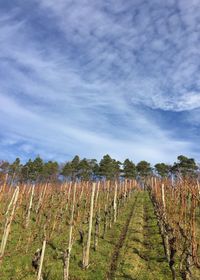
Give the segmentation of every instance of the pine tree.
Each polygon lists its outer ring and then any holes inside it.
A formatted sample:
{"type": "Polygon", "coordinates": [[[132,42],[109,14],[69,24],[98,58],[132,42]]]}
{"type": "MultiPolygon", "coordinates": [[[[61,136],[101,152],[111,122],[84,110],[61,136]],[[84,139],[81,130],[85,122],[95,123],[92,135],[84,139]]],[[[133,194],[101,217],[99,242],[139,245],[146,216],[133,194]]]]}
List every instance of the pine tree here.
{"type": "Polygon", "coordinates": [[[128,159],[126,159],[123,164],[123,177],[131,179],[136,178],[137,172],[136,167],[134,163],[128,159]]]}
{"type": "Polygon", "coordinates": [[[58,179],[59,167],[58,163],[55,161],[56,162],[51,161],[47,161],[49,162],[44,163],[42,173],[42,180],[45,181],[56,181],[58,179]]]}
{"type": "Polygon", "coordinates": [[[108,154],[103,157],[104,158],[100,161],[99,166],[99,175],[105,177],[109,180],[119,177],[120,173],[120,162],[113,159],[112,159],[108,154]]]}
{"type": "Polygon", "coordinates": [[[194,159],[193,158],[189,158],[185,156],[181,155],[177,157],[178,162],[175,162],[172,168],[172,172],[175,174],[181,174],[183,177],[188,176],[195,176],[198,169],[198,167],[194,159]]]}
{"type": "Polygon", "coordinates": [[[144,178],[151,174],[152,173],[152,169],[150,165],[150,163],[147,163],[149,162],[142,160],[144,161],[141,161],[137,164],[136,169],[137,167],[137,171],[140,177],[144,178]]]}
{"type": "Polygon", "coordinates": [[[71,163],[72,162],[66,162],[66,163],[62,169],[61,174],[62,175],[66,178],[69,178],[71,180],[72,179],[72,175],[73,169],[71,163]]]}
{"type": "Polygon", "coordinates": [[[16,158],[14,162],[11,165],[10,163],[9,170],[9,174],[11,178],[11,184],[13,184],[13,183],[18,181],[19,179],[20,174],[22,166],[21,162],[20,164],[20,159],[18,158],[16,158]]]}
{"type": "Polygon", "coordinates": [[[164,178],[165,177],[169,176],[171,167],[169,167],[171,166],[164,163],[158,163],[154,165],[155,169],[155,170],[157,174],[164,178]]]}

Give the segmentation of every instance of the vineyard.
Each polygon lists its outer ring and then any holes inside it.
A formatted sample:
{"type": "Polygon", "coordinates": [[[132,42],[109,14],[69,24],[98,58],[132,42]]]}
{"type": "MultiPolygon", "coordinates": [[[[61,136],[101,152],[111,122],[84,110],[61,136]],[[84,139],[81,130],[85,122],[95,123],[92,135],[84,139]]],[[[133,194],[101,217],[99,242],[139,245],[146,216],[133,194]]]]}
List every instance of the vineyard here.
{"type": "Polygon", "coordinates": [[[170,279],[200,279],[200,210],[199,206],[200,188],[197,182],[192,179],[178,179],[173,183],[167,179],[162,180],[155,176],[147,178],[143,188],[136,180],[108,181],[93,182],[89,181],[55,184],[51,183],[45,184],[20,184],[14,187],[4,183],[0,187],[0,280],[14,279],[40,280],[73,279],[170,279]]]}
{"type": "Polygon", "coordinates": [[[0,220],[0,280],[200,280],[200,149],[199,145],[200,129],[200,0],[39,0],[0,0],[0,220]]]}

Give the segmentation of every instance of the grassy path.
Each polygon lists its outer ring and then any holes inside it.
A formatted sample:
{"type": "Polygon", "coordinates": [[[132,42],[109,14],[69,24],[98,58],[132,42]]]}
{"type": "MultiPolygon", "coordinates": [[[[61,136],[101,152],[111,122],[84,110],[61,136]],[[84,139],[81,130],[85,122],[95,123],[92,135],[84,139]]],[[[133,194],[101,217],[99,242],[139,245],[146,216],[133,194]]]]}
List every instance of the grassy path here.
{"type": "Polygon", "coordinates": [[[130,219],[128,228],[126,232],[126,236],[124,239],[124,243],[121,247],[121,252],[117,254],[120,255],[118,264],[117,269],[115,273],[115,277],[109,279],[118,279],[157,280],[171,280],[171,273],[170,271],[164,255],[164,251],[161,238],[157,224],[156,218],[154,214],[153,207],[149,198],[148,193],[144,192],[140,192],[134,206],[134,210],[132,214],[130,219]]]}
{"type": "Polygon", "coordinates": [[[114,279],[118,264],[118,260],[120,255],[120,250],[122,249],[125,239],[126,238],[130,223],[131,219],[132,219],[133,213],[135,209],[136,204],[138,196],[137,195],[132,205],[130,212],[128,216],[125,224],[119,237],[119,239],[115,246],[113,254],[111,260],[110,270],[107,277],[109,279],[114,279]]]}

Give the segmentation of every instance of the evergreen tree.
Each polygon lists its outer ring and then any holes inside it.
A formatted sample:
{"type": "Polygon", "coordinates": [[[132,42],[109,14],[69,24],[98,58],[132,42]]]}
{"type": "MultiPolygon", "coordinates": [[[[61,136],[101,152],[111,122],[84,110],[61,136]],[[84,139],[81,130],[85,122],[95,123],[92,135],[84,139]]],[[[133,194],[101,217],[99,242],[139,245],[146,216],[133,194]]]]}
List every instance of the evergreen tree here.
{"type": "Polygon", "coordinates": [[[157,163],[156,165],[155,163],[155,167],[154,165],[156,173],[162,177],[166,177],[169,176],[171,167],[169,167],[171,166],[164,163],[157,163]]]}
{"type": "Polygon", "coordinates": [[[128,178],[131,179],[136,178],[137,172],[136,167],[134,163],[128,159],[126,159],[123,164],[123,176],[128,179],[128,178]]]}
{"type": "Polygon", "coordinates": [[[38,180],[39,182],[41,178],[42,180],[42,175],[44,163],[42,159],[38,156],[37,156],[33,162],[32,167],[31,174],[33,182],[34,181],[38,180]]]}
{"type": "Polygon", "coordinates": [[[98,176],[99,168],[99,166],[96,159],[90,159],[89,162],[92,169],[92,174],[94,178],[97,176],[98,176]]]}
{"type": "Polygon", "coordinates": [[[33,169],[33,163],[31,159],[29,159],[28,162],[27,162],[22,166],[20,176],[20,181],[23,182],[27,182],[32,179],[32,176],[31,176],[33,169]]]}
{"type": "Polygon", "coordinates": [[[193,158],[189,158],[185,156],[181,155],[177,157],[178,162],[175,162],[172,168],[172,172],[177,175],[177,174],[181,174],[183,177],[188,176],[195,176],[197,172],[198,168],[198,167],[194,159],[193,158]]]}
{"type": "Polygon", "coordinates": [[[92,167],[90,164],[90,161],[85,158],[83,159],[79,162],[78,169],[78,177],[84,180],[88,180],[91,179],[92,173],[93,172],[92,167]]]}
{"type": "Polygon", "coordinates": [[[67,162],[64,166],[62,170],[61,175],[62,175],[66,178],[68,178],[72,179],[73,168],[71,164],[71,162],[67,162]]]}
{"type": "Polygon", "coordinates": [[[8,175],[10,165],[9,162],[2,160],[0,162],[0,182],[3,182],[6,176],[7,173],[8,175]]]}
{"type": "Polygon", "coordinates": [[[9,172],[9,169],[10,165],[8,161],[1,160],[0,163],[0,172],[4,173],[5,174],[9,172]]]}
{"type": "Polygon", "coordinates": [[[57,162],[55,161],[56,162],[51,161],[47,161],[49,162],[44,163],[42,173],[42,180],[49,181],[56,181],[58,178],[59,170],[59,166],[57,162]]]}
{"type": "Polygon", "coordinates": [[[16,183],[19,179],[22,166],[21,162],[20,164],[20,159],[18,158],[16,158],[14,162],[11,165],[10,163],[9,170],[9,174],[11,178],[11,184],[15,182],[16,180],[16,183]]]}
{"type": "Polygon", "coordinates": [[[63,168],[61,174],[62,175],[66,178],[70,178],[69,179],[74,181],[77,177],[78,179],[79,173],[79,169],[80,159],[78,155],[77,155],[71,160],[73,161],[70,161],[66,162],[66,163],[63,168]]]}
{"type": "Polygon", "coordinates": [[[80,159],[78,155],[77,155],[72,159],[71,163],[72,173],[71,177],[72,175],[72,180],[75,180],[78,176],[79,171],[79,167],[80,159]]]}
{"type": "Polygon", "coordinates": [[[44,165],[43,161],[38,155],[33,162],[30,158],[29,160],[21,169],[21,181],[26,181],[33,182],[40,181],[42,178],[43,167],[44,165]]]}
{"type": "Polygon", "coordinates": [[[108,154],[103,157],[104,158],[100,161],[99,166],[99,175],[105,177],[110,180],[113,179],[118,178],[120,174],[120,162],[113,159],[108,155],[108,154]]]}
{"type": "Polygon", "coordinates": [[[152,169],[150,165],[150,163],[147,163],[149,162],[142,160],[144,161],[141,161],[137,164],[136,169],[137,167],[137,171],[140,177],[141,176],[143,178],[147,177],[148,176],[152,173],[152,169]]]}
{"type": "Polygon", "coordinates": [[[95,179],[99,177],[99,175],[100,169],[98,168],[100,168],[99,165],[95,159],[95,162],[93,166],[93,179],[95,179]]]}

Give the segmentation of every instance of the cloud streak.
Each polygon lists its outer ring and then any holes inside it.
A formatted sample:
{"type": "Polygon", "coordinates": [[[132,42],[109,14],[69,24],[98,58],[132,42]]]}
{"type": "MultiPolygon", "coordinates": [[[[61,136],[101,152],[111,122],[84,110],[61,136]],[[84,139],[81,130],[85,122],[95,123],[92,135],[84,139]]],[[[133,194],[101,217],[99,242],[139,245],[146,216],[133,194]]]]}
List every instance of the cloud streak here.
{"type": "Polygon", "coordinates": [[[153,162],[162,160],[173,161],[178,154],[183,153],[193,156],[197,156],[195,137],[199,134],[199,129],[195,130],[194,139],[183,134],[190,134],[193,129],[193,119],[200,106],[200,82],[198,71],[200,65],[198,44],[199,18],[199,1],[194,1],[188,6],[187,2],[166,1],[162,3],[155,1],[148,3],[144,1],[112,1],[102,2],[85,0],[81,1],[48,0],[32,1],[31,12],[27,14],[28,4],[21,4],[15,0],[12,7],[2,5],[0,35],[0,72],[1,76],[0,93],[2,139],[1,144],[2,150],[1,157],[13,158],[17,155],[23,155],[24,159],[39,153],[46,158],[56,158],[64,160],[79,152],[82,156],[99,158],[107,152],[120,159],[130,157],[137,161],[146,158],[153,162]],[[181,121],[169,127],[165,113],[161,116],[160,111],[176,114],[178,121],[180,112],[188,122],[181,121]],[[193,117],[189,117],[192,111],[193,117]]]}

